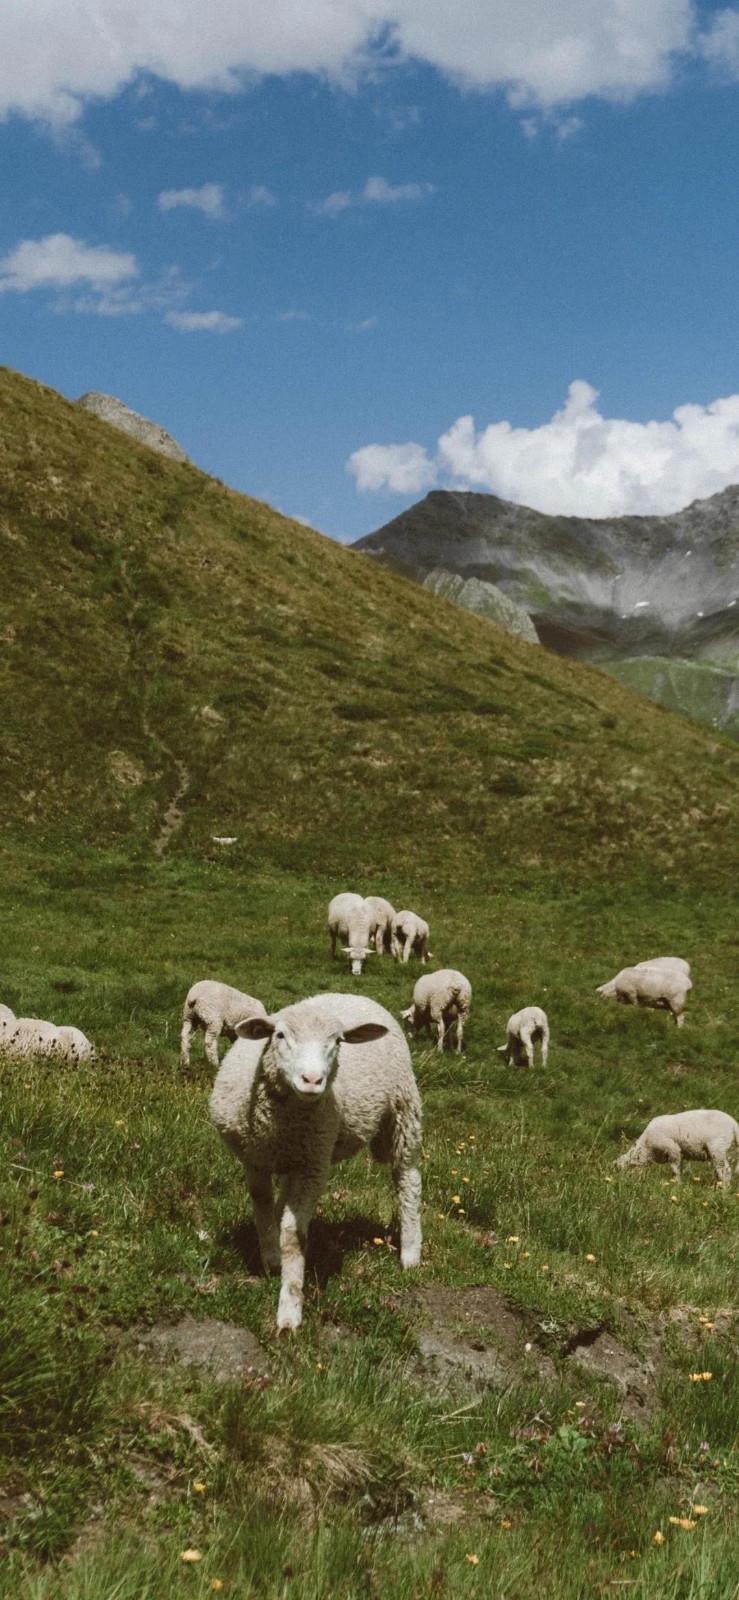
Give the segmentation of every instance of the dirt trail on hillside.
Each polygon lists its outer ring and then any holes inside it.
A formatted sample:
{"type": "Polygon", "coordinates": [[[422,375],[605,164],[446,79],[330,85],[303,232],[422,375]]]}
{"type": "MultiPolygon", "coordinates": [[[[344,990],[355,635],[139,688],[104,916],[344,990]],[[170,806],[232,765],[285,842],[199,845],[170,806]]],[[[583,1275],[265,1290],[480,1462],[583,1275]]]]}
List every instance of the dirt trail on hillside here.
{"type": "Polygon", "coordinates": [[[189,787],[190,777],[185,764],[180,760],[175,760],[175,766],[178,774],[179,782],[174,794],[164,814],[160,830],[154,845],[154,853],[159,859],[163,856],[170,843],[173,836],[182,826],[184,818],[180,803],[189,787]]]}

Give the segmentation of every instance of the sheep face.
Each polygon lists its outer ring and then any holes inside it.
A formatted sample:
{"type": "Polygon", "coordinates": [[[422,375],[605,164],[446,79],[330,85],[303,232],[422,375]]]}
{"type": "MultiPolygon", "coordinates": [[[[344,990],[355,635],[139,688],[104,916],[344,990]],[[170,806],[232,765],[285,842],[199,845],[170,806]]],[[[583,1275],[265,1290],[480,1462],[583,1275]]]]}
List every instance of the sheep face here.
{"type": "Polygon", "coordinates": [[[281,1083],[301,1100],[316,1100],[323,1095],[336,1072],[340,1045],[361,1043],[380,1038],[388,1032],[382,1024],[366,1023],[350,1029],[343,1029],[338,1021],[334,1025],[327,1019],[311,1018],[304,1015],[293,1021],[278,1015],[273,1018],[250,1017],[237,1024],[235,1030],[238,1037],[269,1040],[270,1067],[281,1083]]]}
{"type": "Polygon", "coordinates": [[[639,1166],[647,1164],[649,1157],[645,1148],[637,1143],[617,1158],[614,1164],[620,1171],[633,1166],[639,1166]]]}
{"type": "Polygon", "coordinates": [[[361,975],[364,961],[371,955],[376,953],[375,949],[362,945],[351,945],[342,947],[343,953],[350,958],[352,975],[357,976],[361,975]]]}

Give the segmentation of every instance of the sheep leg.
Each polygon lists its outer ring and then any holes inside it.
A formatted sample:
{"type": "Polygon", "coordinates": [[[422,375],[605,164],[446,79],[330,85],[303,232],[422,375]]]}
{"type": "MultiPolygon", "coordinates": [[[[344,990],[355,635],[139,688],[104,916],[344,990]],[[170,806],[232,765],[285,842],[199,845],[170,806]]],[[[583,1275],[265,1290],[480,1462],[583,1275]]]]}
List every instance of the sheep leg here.
{"type": "Polygon", "coordinates": [[[526,1062],[529,1069],[533,1069],[534,1065],[534,1053],[533,1044],[531,1038],[527,1035],[522,1040],[523,1048],[525,1052],[526,1062]]]}
{"type": "Polygon", "coordinates": [[[445,1034],[446,1032],[445,1021],[442,1015],[437,1022],[437,1051],[441,1053],[444,1049],[445,1034]]]}
{"type": "Polygon", "coordinates": [[[218,1049],[218,1041],[220,1034],[220,1029],[216,1026],[210,1025],[206,1028],[205,1035],[204,1045],[206,1057],[211,1066],[217,1071],[220,1065],[218,1049]]]}
{"type": "Polygon", "coordinates": [[[331,953],[332,960],[336,958],[337,934],[335,929],[330,928],[331,953]]]}
{"type": "Polygon", "coordinates": [[[401,1265],[405,1270],[419,1265],[421,1256],[422,1233],[421,1226],[421,1176],[419,1168],[414,1164],[401,1162],[393,1166],[393,1179],[397,1196],[400,1221],[400,1255],[401,1265]]]}
{"type": "Polygon", "coordinates": [[[408,937],[404,943],[401,960],[403,964],[407,964],[411,953],[413,942],[412,938],[408,937]]]}
{"type": "Polygon", "coordinates": [[[428,942],[426,938],[423,938],[420,944],[419,952],[421,963],[425,965],[428,958],[428,947],[427,949],[428,942]]]}
{"type": "Polygon", "coordinates": [[[279,1272],[281,1263],[279,1234],[273,1199],[272,1180],[271,1173],[254,1167],[247,1167],[247,1180],[254,1211],[254,1219],[258,1237],[261,1257],[265,1273],[279,1272]]]}
{"type": "Polygon", "coordinates": [[[669,1162],[674,1178],[676,1182],[681,1182],[681,1178],[682,1156],[679,1150],[669,1158],[669,1162]]]}
{"type": "Polygon", "coordinates": [[[541,1057],[542,1067],[546,1068],[548,1059],[549,1038],[548,1033],[544,1032],[542,1036],[541,1047],[541,1057]]]}
{"type": "Polygon", "coordinates": [[[723,1189],[727,1189],[730,1187],[732,1175],[731,1170],[731,1166],[727,1155],[722,1156],[712,1157],[716,1177],[718,1182],[723,1189]]]}
{"type": "Polygon", "coordinates": [[[303,1292],[305,1269],[305,1257],[308,1227],[328,1174],[321,1172],[320,1178],[307,1179],[302,1176],[290,1175],[283,1188],[280,1224],[281,1286],[278,1305],[277,1320],[277,1331],[292,1331],[298,1328],[302,1320],[303,1292]]]}
{"type": "Polygon", "coordinates": [[[180,1040],[180,1054],[181,1064],[186,1067],[189,1066],[190,1056],[190,1044],[191,1036],[194,1030],[194,1026],[192,1022],[189,1018],[184,1018],[182,1026],[180,1040]]]}
{"type": "Polygon", "coordinates": [[[463,1034],[464,1022],[463,1017],[459,1015],[456,1021],[456,1052],[461,1054],[463,1046],[463,1034]]]}

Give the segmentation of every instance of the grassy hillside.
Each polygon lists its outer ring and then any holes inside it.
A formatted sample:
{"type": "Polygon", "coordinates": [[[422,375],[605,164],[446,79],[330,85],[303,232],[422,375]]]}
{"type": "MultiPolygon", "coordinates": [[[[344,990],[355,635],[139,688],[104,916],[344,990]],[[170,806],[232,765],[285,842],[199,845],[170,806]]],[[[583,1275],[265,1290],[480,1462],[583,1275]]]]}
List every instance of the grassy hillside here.
{"type": "Polygon", "coordinates": [[[659,703],[673,710],[681,710],[701,723],[718,728],[735,739],[739,739],[739,679],[736,672],[708,662],[675,660],[664,657],[643,656],[624,661],[607,662],[607,670],[639,692],[659,699],[659,703]]]}
{"type": "Polygon", "coordinates": [[[739,1375],[737,1368],[737,1194],[716,1192],[707,1166],[694,1166],[679,1189],[657,1169],[616,1176],[612,1160],[654,1112],[717,1104],[736,1115],[736,747],[648,703],[606,676],[527,646],[187,467],[167,463],[25,378],[2,374],[0,718],[0,999],[18,1011],[82,1025],[101,1051],[92,1066],[0,1062],[3,1140],[0,1201],[0,1593],[39,1600],[329,1599],[494,1595],[511,1600],[588,1600],[624,1586],[642,1600],[735,1600],[738,1593],[739,1375]],[[462,967],[473,983],[473,1017],[462,1059],[412,1046],[425,1109],[424,1266],[401,1278],[388,1177],[361,1157],[337,1170],[313,1227],[305,1325],[295,1340],[275,1338],[276,1286],[260,1277],[244,1179],[208,1123],[209,1074],[196,1045],[189,1074],[177,1065],[180,1002],[193,978],[216,974],[276,1006],[323,988],[362,989],[398,1013],[419,970],[375,958],[360,981],[329,959],[324,905],[339,886],[381,892],[428,915],[437,963],[462,967]],[[627,960],[670,950],[690,957],[695,983],[686,1024],[600,1002],[593,988],[627,960]],[[251,1371],[224,1377],[215,1358],[193,1368],[160,1348],[184,1318],[183,1341],[212,1320],[253,1336],[251,1371]],[[549,1010],[553,1041],[548,1071],[512,1072],[495,1052],[509,1011],[536,1000],[549,1010]]]}

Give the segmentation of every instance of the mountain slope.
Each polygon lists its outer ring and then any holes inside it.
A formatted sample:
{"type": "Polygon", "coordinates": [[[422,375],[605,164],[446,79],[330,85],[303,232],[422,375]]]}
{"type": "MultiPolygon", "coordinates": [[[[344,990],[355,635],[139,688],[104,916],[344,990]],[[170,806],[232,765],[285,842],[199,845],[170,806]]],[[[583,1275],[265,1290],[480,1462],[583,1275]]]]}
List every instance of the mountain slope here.
{"type": "MultiPolygon", "coordinates": [[[[645,656],[702,661],[736,674],[739,664],[739,488],[731,488],[670,517],[629,517],[601,520],[547,516],[490,495],[436,491],[356,545],[421,582],[434,567],[493,583],[531,615],[541,641],[554,651],[604,664],[645,656]]],[[[732,688],[724,681],[716,686],[718,726],[724,724],[722,690],[730,701],[732,688]]],[[[654,673],[648,690],[659,698],[659,675],[654,673]]]]}
{"type": "Polygon", "coordinates": [[[5,711],[0,732],[0,800],[5,836],[100,843],[118,838],[147,851],[155,846],[175,796],[185,821],[178,839],[199,852],[212,851],[212,835],[236,835],[251,857],[344,872],[364,862],[416,858],[427,876],[476,872],[481,861],[525,863],[542,859],[576,869],[585,855],[601,867],[627,849],[634,861],[671,860],[676,847],[710,861],[715,837],[725,834],[734,755],[689,725],[666,715],[592,668],[543,654],[258,503],[230,492],[192,467],[166,461],[29,380],[6,371],[1,375],[0,532],[4,585],[0,634],[0,683],[5,711]]]}

